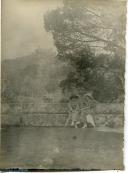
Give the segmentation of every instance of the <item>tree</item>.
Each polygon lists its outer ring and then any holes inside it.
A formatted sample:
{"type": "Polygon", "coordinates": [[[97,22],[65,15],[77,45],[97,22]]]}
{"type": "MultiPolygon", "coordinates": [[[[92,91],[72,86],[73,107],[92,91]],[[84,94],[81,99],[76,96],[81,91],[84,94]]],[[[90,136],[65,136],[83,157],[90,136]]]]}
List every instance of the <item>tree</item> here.
{"type": "Polygon", "coordinates": [[[93,91],[96,98],[100,101],[111,101],[117,98],[122,90],[117,83],[123,82],[124,67],[125,43],[124,39],[125,29],[125,19],[124,2],[120,3],[107,1],[100,1],[100,7],[99,5],[99,1],[96,0],[94,4],[92,1],[86,1],[80,0],[80,1],[64,0],[64,6],[48,13],[44,16],[46,30],[52,33],[53,37],[58,53],[58,58],[69,63],[69,72],[66,79],[62,81],[60,85],[63,90],[72,90],[73,87],[85,92],[89,90],[93,91]],[[119,64],[123,64],[120,69],[119,64]],[[116,9],[118,9],[118,13],[116,13],[116,9]],[[108,8],[106,10],[106,4],[108,8]],[[107,80],[111,78],[113,80],[107,80]],[[108,97],[105,96],[105,92],[108,97]]]}

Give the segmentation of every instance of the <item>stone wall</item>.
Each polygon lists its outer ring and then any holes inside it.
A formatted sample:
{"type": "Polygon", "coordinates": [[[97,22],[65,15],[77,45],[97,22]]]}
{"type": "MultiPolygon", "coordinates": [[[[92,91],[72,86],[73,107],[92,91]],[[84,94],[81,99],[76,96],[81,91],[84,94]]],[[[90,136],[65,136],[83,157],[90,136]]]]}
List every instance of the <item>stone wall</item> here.
{"type": "MultiPolygon", "coordinates": [[[[7,105],[2,105],[2,124],[5,125],[16,125],[35,126],[64,126],[66,120],[68,116],[68,113],[67,104],[64,104],[57,103],[53,104],[44,104],[29,106],[25,105],[12,106],[11,108],[7,105]]],[[[124,118],[123,117],[123,104],[97,104],[95,109],[93,112],[93,114],[95,121],[97,127],[104,126],[112,127],[114,128],[119,127],[123,127],[124,118]]],[[[86,114],[84,117],[85,120],[86,116],[86,114]]]]}
{"type": "Polygon", "coordinates": [[[122,104],[97,104],[95,112],[95,121],[97,126],[100,127],[98,126],[102,126],[115,127],[113,128],[119,127],[123,127],[124,123],[124,105],[122,104]]]}

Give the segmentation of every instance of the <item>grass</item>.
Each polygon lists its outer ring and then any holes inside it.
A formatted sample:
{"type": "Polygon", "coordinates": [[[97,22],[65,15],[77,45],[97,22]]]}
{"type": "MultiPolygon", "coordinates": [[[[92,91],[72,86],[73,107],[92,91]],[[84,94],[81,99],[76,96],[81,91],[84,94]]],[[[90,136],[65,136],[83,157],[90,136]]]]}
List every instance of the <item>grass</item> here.
{"type": "Polygon", "coordinates": [[[123,150],[122,152],[123,144],[123,133],[117,133],[109,131],[109,133],[102,131],[98,131],[95,129],[83,129],[67,128],[57,127],[59,128],[52,127],[46,128],[48,127],[7,127],[4,129],[2,129],[2,155],[0,163],[0,168],[7,168],[40,169],[57,169],[61,170],[66,169],[81,169],[88,170],[92,169],[108,170],[112,169],[121,170],[123,169],[123,150]]]}

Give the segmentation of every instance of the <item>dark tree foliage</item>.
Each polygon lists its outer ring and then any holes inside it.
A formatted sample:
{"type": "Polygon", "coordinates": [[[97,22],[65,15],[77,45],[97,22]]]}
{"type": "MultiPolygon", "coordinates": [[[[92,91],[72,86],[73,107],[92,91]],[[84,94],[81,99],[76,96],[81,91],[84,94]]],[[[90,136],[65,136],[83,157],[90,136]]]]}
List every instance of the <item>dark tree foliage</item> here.
{"type": "Polygon", "coordinates": [[[89,1],[84,1],[80,0],[78,4],[75,0],[75,2],[71,0],[64,0],[64,6],[48,13],[44,16],[46,30],[52,33],[55,45],[57,49],[58,53],[58,58],[63,61],[67,61],[69,65],[68,73],[66,78],[60,82],[60,86],[64,93],[73,91],[74,87],[80,95],[89,91],[93,92],[95,99],[101,102],[112,102],[119,98],[123,94],[124,78],[123,79],[124,71],[124,61],[125,49],[124,45],[125,23],[124,11],[121,11],[121,6],[125,4],[121,4],[119,6],[112,2],[108,8],[111,8],[112,14],[108,14],[107,10],[104,8],[106,2],[101,3],[100,14],[99,16],[97,9],[92,7],[98,7],[95,5],[99,2],[96,0],[94,6],[90,5],[89,1]],[[115,7],[120,11],[115,16],[115,7]],[[122,20],[122,22],[119,21],[122,20]]]}

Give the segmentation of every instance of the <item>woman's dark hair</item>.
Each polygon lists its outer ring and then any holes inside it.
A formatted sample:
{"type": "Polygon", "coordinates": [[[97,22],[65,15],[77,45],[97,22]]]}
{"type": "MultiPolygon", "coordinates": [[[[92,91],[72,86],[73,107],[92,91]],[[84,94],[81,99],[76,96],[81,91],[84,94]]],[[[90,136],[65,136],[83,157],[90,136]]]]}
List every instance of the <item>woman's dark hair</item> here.
{"type": "Polygon", "coordinates": [[[75,95],[71,95],[73,96],[70,96],[69,100],[70,98],[70,100],[75,99],[79,99],[79,96],[75,95]]]}

